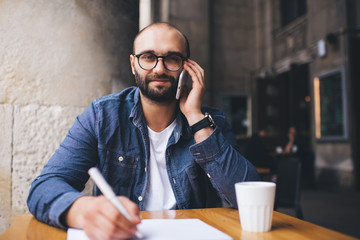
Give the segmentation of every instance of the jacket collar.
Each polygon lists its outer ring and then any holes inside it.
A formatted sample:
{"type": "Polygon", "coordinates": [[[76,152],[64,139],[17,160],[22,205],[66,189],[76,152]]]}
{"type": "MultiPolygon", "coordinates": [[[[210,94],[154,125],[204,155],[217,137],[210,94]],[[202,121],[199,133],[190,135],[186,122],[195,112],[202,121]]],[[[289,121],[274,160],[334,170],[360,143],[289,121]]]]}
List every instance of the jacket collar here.
{"type": "MultiPolygon", "coordinates": [[[[146,122],[143,113],[140,98],[140,91],[138,87],[135,89],[134,98],[134,105],[129,116],[129,119],[137,128],[142,129],[146,129],[146,122]]],[[[181,136],[186,139],[190,139],[192,136],[188,123],[185,116],[181,113],[178,103],[177,105],[176,126],[174,130],[174,139],[177,143],[181,136]]]]}

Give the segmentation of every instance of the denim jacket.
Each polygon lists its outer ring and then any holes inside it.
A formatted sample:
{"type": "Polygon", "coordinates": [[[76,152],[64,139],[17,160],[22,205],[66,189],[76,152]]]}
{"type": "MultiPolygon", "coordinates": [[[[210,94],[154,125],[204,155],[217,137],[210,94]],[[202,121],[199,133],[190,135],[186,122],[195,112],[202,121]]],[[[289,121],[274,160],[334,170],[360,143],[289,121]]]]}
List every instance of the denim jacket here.
{"type": "MultiPolygon", "coordinates": [[[[147,170],[150,152],[147,126],[142,110],[138,88],[132,87],[118,93],[96,99],[78,118],[59,147],[46,165],[41,173],[32,183],[27,202],[30,212],[38,219],[49,224],[62,228],[66,228],[65,224],[61,221],[61,217],[76,199],[83,196],[82,190],[89,177],[87,171],[94,166],[98,167],[117,195],[122,195],[126,196],[139,205],[140,210],[144,210],[144,203],[148,177],[147,170]]],[[[175,196],[178,209],[213,207],[219,206],[222,200],[233,207],[237,207],[235,193],[234,184],[241,181],[258,180],[259,177],[255,169],[236,149],[236,141],[223,113],[212,108],[203,107],[203,112],[209,112],[216,123],[216,127],[211,135],[202,142],[196,144],[185,116],[178,110],[176,120],[176,126],[168,142],[166,152],[166,160],[168,176],[175,196]]],[[[94,186],[94,195],[101,194],[98,188],[94,186]]]]}

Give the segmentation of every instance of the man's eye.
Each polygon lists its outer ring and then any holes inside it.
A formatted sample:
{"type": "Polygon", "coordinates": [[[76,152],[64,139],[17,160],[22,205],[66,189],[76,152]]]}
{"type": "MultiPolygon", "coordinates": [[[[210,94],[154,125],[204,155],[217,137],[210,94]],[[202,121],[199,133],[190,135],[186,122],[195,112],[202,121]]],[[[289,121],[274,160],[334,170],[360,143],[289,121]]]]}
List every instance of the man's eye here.
{"type": "Polygon", "coordinates": [[[169,55],[165,58],[167,58],[167,60],[176,61],[182,60],[181,59],[179,56],[175,55],[169,55]]]}
{"type": "Polygon", "coordinates": [[[141,58],[148,61],[155,60],[156,59],[154,55],[150,54],[145,54],[141,56],[141,58]]]}

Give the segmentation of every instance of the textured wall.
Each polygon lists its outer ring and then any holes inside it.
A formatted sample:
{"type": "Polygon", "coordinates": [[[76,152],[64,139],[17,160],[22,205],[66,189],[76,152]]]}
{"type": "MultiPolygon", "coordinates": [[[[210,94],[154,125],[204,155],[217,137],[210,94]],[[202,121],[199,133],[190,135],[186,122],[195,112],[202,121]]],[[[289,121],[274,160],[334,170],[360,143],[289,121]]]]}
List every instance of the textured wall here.
{"type": "Polygon", "coordinates": [[[34,104],[21,106],[16,104],[13,114],[14,122],[13,128],[12,179],[12,210],[14,214],[19,214],[27,211],[27,206],[24,204],[28,194],[28,188],[35,175],[39,174],[44,165],[54,152],[67,132],[67,129],[73,124],[75,116],[83,110],[79,107],[44,106],[34,104]]]}
{"type": "Polygon", "coordinates": [[[26,200],[31,181],[41,170],[61,141],[79,113],[95,98],[108,94],[115,83],[118,91],[130,84],[129,54],[132,40],[138,29],[138,1],[101,1],[71,0],[67,1],[57,0],[48,1],[44,0],[0,0],[0,135],[0,224],[0,233],[10,224],[11,214],[27,213],[26,200]],[[129,72],[123,79],[119,75],[124,75],[128,68],[129,72]]]}
{"type": "Polygon", "coordinates": [[[83,106],[88,104],[89,100],[110,90],[109,79],[110,70],[107,63],[108,59],[105,47],[101,43],[101,33],[93,19],[89,16],[84,14],[73,1],[14,1],[6,0],[0,2],[0,29],[1,35],[0,39],[1,53],[0,88],[4,90],[0,92],[0,98],[3,102],[21,104],[36,103],[46,105],[58,104],[83,106]],[[73,94],[75,89],[78,94],[73,94]]]}
{"type": "Polygon", "coordinates": [[[12,117],[13,107],[8,104],[0,104],[0,135],[1,133],[0,142],[0,233],[6,227],[11,216],[11,170],[12,148],[12,133],[13,115],[12,117]]]}

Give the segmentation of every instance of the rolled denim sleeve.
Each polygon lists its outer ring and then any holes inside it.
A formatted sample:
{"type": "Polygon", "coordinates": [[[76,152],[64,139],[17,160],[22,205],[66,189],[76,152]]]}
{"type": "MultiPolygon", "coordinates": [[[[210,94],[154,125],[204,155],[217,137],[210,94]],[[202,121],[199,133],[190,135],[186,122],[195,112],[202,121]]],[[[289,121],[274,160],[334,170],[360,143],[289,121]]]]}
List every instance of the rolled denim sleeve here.
{"type": "Polygon", "coordinates": [[[89,168],[96,165],[98,161],[96,133],[96,114],[94,105],[92,105],[79,116],[78,116],[74,124],[70,129],[67,135],[54,154],[47,163],[39,176],[35,178],[32,183],[27,201],[28,207],[31,213],[39,220],[54,226],[61,228],[67,228],[61,220],[62,215],[67,211],[74,201],[83,195],[81,192],[84,188],[89,177],[87,173],[89,168]]]}
{"type": "Polygon", "coordinates": [[[254,166],[247,160],[243,156],[236,148],[236,141],[229,125],[225,123],[222,127],[217,126],[209,137],[203,141],[190,147],[190,151],[196,161],[206,173],[210,180],[213,186],[217,191],[222,199],[232,207],[236,208],[237,206],[234,184],[238,182],[261,180],[254,166]]]}

